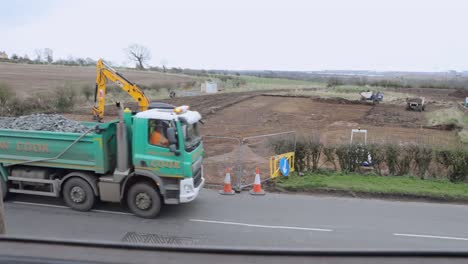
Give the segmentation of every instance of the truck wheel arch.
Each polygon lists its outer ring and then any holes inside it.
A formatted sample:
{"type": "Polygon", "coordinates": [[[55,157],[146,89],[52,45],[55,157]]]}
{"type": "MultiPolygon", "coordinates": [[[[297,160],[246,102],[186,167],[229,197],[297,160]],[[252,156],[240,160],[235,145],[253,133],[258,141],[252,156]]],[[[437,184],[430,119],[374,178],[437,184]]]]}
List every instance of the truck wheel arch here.
{"type": "Polygon", "coordinates": [[[163,186],[163,182],[161,178],[153,173],[142,170],[138,170],[138,171],[132,174],[125,178],[121,188],[121,199],[123,199],[127,190],[129,186],[129,182],[133,182],[133,179],[138,178],[145,178],[153,182],[158,188],[161,195],[164,196],[165,191],[163,186]]]}
{"type": "Polygon", "coordinates": [[[64,176],[61,180],[60,186],[61,192],[63,184],[69,179],[75,177],[81,178],[82,179],[89,183],[93,191],[96,196],[99,196],[99,194],[97,182],[97,177],[94,176],[90,174],[81,172],[71,172],[64,176]]]}

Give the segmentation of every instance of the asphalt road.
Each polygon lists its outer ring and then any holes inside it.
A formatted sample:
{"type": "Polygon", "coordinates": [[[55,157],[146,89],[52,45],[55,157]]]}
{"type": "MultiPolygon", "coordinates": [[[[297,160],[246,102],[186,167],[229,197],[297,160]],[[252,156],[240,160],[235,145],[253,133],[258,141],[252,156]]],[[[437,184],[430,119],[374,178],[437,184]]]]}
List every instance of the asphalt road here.
{"type": "Polygon", "coordinates": [[[299,248],[322,249],[372,249],[465,250],[468,246],[468,206],[460,205],[414,202],[404,202],[367,199],[327,197],[269,193],[264,197],[251,196],[246,192],[232,196],[221,196],[216,191],[204,189],[198,199],[190,204],[166,207],[159,218],[149,220],[136,217],[115,205],[101,204],[92,212],[78,212],[67,208],[57,199],[32,196],[17,195],[5,203],[7,230],[8,235],[84,240],[100,240],[179,245],[213,245],[217,246],[299,248]]]}

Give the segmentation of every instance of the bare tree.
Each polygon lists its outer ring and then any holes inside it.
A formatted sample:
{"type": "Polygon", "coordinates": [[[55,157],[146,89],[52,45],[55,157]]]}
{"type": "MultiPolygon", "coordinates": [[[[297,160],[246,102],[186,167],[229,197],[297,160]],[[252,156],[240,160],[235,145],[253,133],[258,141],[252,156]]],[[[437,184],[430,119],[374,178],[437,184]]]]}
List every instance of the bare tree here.
{"type": "Polygon", "coordinates": [[[49,64],[53,62],[53,53],[52,49],[48,48],[45,48],[43,52],[44,52],[44,58],[49,64]]]}
{"type": "Polygon", "coordinates": [[[127,54],[128,58],[136,63],[136,68],[139,69],[144,69],[144,65],[148,62],[147,61],[151,59],[151,55],[150,51],[147,47],[137,44],[133,44],[124,50],[127,54]]]}

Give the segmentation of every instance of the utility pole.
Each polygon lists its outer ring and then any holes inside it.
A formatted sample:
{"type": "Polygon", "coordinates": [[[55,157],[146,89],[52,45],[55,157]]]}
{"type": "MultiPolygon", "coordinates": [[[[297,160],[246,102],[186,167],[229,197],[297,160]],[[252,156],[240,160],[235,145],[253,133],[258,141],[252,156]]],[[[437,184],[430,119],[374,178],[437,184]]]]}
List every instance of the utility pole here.
{"type": "Polygon", "coordinates": [[[2,235],[6,233],[5,220],[5,216],[3,204],[3,197],[1,187],[0,190],[0,235],[2,235]]]}

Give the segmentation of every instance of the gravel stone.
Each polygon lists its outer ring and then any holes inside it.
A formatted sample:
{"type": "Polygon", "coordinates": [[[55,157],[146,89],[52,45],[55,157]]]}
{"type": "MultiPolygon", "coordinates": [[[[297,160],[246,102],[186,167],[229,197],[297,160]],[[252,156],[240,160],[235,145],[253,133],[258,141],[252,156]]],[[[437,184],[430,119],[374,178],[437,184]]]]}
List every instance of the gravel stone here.
{"type": "Polygon", "coordinates": [[[8,117],[0,118],[0,129],[32,130],[41,131],[62,132],[83,133],[89,130],[90,128],[83,125],[77,121],[67,119],[61,115],[53,114],[32,114],[34,115],[29,115],[17,117],[8,117]]]}

